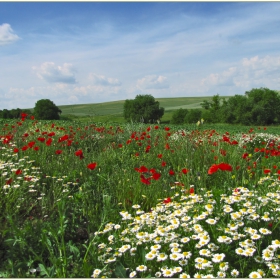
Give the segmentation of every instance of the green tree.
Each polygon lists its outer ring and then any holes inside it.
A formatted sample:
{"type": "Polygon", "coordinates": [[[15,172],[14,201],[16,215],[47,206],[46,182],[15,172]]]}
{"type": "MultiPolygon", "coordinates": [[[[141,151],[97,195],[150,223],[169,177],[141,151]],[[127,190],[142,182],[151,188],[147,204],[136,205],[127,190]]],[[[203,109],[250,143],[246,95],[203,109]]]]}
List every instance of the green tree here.
{"type": "Polygon", "coordinates": [[[193,110],[189,110],[185,117],[184,122],[187,123],[195,123],[200,120],[202,115],[202,111],[198,109],[191,109],[193,110]]]}
{"type": "Polygon", "coordinates": [[[174,124],[180,124],[184,123],[185,116],[187,115],[188,111],[187,109],[183,109],[181,108],[177,110],[172,114],[171,123],[174,124]]]}
{"type": "Polygon", "coordinates": [[[60,115],[61,111],[51,100],[47,99],[41,99],[36,102],[34,110],[34,115],[36,119],[47,120],[56,120],[60,119],[60,115]]]}
{"type": "Polygon", "coordinates": [[[246,114],[250,109],[246,96],[240,95],[236,95],[232,97],[230,97],[225,103],[224,101],[220,108],[220,112],[221,122],[226,123],[235,124],[242,123],[246,122],[247,117],[246,114]]]}
{"type": "Polygon", "coordinates": [[[251,104],[252,108],[250,119],[251,124],[256,125],[268,125],[272,124],[279,123],[280,119],[280,98],[279,94],[275,91],[267,88],[254,88],[250,91],[244,93],[248,99],[248,103],[251,104]]]}
{"type": "Polygon", "coordinates": [[[164,109],[163,107],[159,107],[159,102],[155,100],[153,96],[149,95],[137,95],[134,100],[126,100],[124,104],[124,117],[127,121],[142,122],[146,123],[150,122],[154,122],[158,120],[162,117],[164,113],[164,109]]]}
{"type": "Polygon", "coordinates": [[[209,101],[205,100],[204,99],[202,103],[200,103],[201,107],[207,110],[210,109],[211,103],[209,101]]]}
{"type": "MultiPolygon", "coordinates": [[[[217,94],[212,97],[212,101],[210,102],[205,100],[201,103],[199,104],[206,110],[203,110],[202,114],[202,118],[206,121],[210,123],[216,123],[221,122],[220,111],[222,105],[221,104],[222,99],[221,99],[219,95],[217,94]]],[[[224,105],[226,103],[224,99],[223,102],[224,105]]]]}

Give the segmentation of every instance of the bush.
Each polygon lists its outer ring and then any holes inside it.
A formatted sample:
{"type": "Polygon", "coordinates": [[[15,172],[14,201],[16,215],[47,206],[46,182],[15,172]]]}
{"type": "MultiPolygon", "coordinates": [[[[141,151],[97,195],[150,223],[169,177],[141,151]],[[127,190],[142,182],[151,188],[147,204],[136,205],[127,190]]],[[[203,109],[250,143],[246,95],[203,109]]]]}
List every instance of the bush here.
{"type": "Polygon", "coordinates": [[[164,109],[163,107],[159,107],[159,102],[155,100],[153,96],[149,95],[137,95],[135,99],[133,100],[126,100],[124,104],[124,118],[128,121],[141,122],[146,123],[150,122],[154,122],[158,120],[162,117],[164,113],[164,109]]]}
{"type": "Polygon", "coordinates": [[[191,109],[193,110],[189,110],[185,117],[184,122],[187,123],[195,123],[199,120],[200,120],[202,115],[202,111],[198,109],[191,109]]]}
{"type": "Polygon", "coordinates": [[[36,119],[45,120],[59,120],[61,111],[51,100],[47,99],[42,99],[38,101],[37,101],[35,105],[34,111],[34,115],[36,119]]]}
{"type": "Polygon", "coordinates": [[[184,123],[185,116],[187,115],[188,111],[187,109],[183,109],[181,108],[175,111],[174,112],[172,116],[171,123],[174,124],[180,124],[184,123]]]}

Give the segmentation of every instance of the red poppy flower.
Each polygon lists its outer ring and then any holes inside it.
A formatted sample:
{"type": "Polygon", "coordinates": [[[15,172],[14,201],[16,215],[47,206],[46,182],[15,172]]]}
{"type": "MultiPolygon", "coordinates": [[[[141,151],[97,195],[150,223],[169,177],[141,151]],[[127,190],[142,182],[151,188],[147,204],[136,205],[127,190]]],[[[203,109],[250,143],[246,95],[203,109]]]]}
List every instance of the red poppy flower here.
{"type": "Polygon", "coordinates": [[[153,173],[152,177],[154,180],[158,180],[161,176],[161,174],[159,173],[153,173]]]}
{"type": "Polygon", "coordinates": [[[165,149],[170,149],[170,145],[168,143],[166,144],[165,145],[165,149]]]}
{"type": "Polygon", "coordinates": [[[162,154],[158,154],[157,156],[158,158],[162,158],[162,154]]]}
{"type": "Polygon", "coordinates": [[[70,137],[67,135],[63,135],[65,136],[60,137],[58,141],[59,142],[61,142],[66,140],[70,137]]]}
{"type": "Polygon", "coordinates": [[[28,143],[28,147],[31,148],[36,144],[35,141],[30,142],[28,143]]]}
{"type": "Polygon", "coordinates": [[[168,203],[172,202],[171,198],[169,197],[163,201],[164,204],[168,204],[168,203]]]}
{"type": "Polygon", "coordinates": [[[149,169],[147,167],[143,166],[141,166],[138,171],[138,172],[142,173],[149,172],[149,169]]]}
{"type": "Polygon", "coordinates": [[[157,171],[155,170],[157,169],[153,168],[148,171],[152,174],[153,174],[157,171]]]}
{"type": "Polygon", "coordinates": [[[234,145],[238,145],[238,141],[234,140],[229,144],[234,145]]]}
{"type": "Polygon", "coordinates": [[[22,149],[22,151],[26,151],[28,148],[28,146],[24,146],[20,149],[22,149]]]}
{"type": "Polygon", "coordinates": [[[18,153],[19,151],[19,149],[18,148],[14,148],[14,153],[18,153]]]}
{"type": "Polygon", "coordinates": [[[190,194],[193,194],[194,192],[194,188],[192,186],[189,191],[190,194]]]}
{"type": "Polygon", "coordinates": [[[44,142],[45,140],[45,138],[43,137],[38,137],[37,140],[41,142],[44,142]]]}
{"type": "Polygon", "coordinates": [[[244,153],[242,156],[243,159],[245,159],[250,155],[248,153],[244,153]]]}
{"type": "Polygon", "coordinates": [[[181,170],[183,171],[182,172],[185,174],[186,174],[190,171],[189,170],[185,168],[181,170]]]}
{"type": "Polygon", "coordinates": [[[96,168],[97,164],[98,163],[93,162],[95,163],[91,163],[87,165],[87,168],[91,169],[89,170],[94,170],[96,168]]]}
{"type": "Polygon", "coordinates": [[[226,163],[220,163],[218,166],[219,169],[223,171],[232,171],[232,166],[226,163]]]}
{"type": "Polygon", "coordinates": [[[146,178],[141,174],[140,178],[141,182],[147,185],[151,184],[150,180],[152,179],[150,178],[146,178]]]}
{"type": "Polygon", "coordinates": [[[175,175],[175,173],[172,169],[171,171],[170,169],[169,174],[171,176],[175,175]]]}
{"type": "Polygon", "coordinates": [[[118,147],[121,148],[124,146],[122,144],[118,144],[118,147]]]}
{"type": "Polygon", "coordinates": [[[154,129],[158,129],[160,127],[156,125],[154,128],[154,129]]]}
{"type": "Polygon", "coordinates": [[[218,165],[214,164],[209,168],[208,173],[210,175],[218,171],[219,167],[218,169],[218,165]]]}
{"type": "Polygon", "coordinates": [[[21,117],[23,118],[27,117],[27,114],[23,112],[22,114],[21,112],[21,117]]]}
{"type": "Polygon", "coordinates": [[[75,152],[75,155],[78,156],[82,156],[83,155],[83,151],[81,150],[79,150],[75,152]]]}
{"type": "Polygon", "coordinates": [[[39,147],[37,146],[33,148],[36,152],[37,151],[39,150],[39,147]]]}
{"type": "Polygon", "coordinates": [[[269,169],[264,169],[264,174],[267,174],[271,172],[271,170],[269,169]]]}
{"type": "Polygon", "coordinates": [[[55,154],[59,154],[58,155],[62,153],[62,150],[56,150],[55,154]]]}
{"type": "Polygon", "coordinates": [[[164,166],[162,167],[166,166],[166,162],[162,161],[161,166],[164,166]]]}
{"type": "Polygon", "coordinates": [[[48,138],[46,142],[46,145],[49,146],[50,146],[52,142],[52,138],[48,138]]]}
{"type": "Polygon", "coordinates": [[[31,181],[32,177],[25,176],[24,179],[26,181],[31,181]]]}
{"type": "Polygon", "coordinates": [[[15,171],[16,176],[17,175],[18,175],[22,174],[22,170],[18,169],[15,171]]]}
{"type": "Polygon", "coordinates": [[[11,185],[11,184],[13,180],[11,177],[9,180],[7,180],[5,184],[7,185],[11,185]]]}
{"type": "Polygon", "coordinates": [[[171,129],[168,127],[163,128],[167,131],[169,131],[171,129]]]}

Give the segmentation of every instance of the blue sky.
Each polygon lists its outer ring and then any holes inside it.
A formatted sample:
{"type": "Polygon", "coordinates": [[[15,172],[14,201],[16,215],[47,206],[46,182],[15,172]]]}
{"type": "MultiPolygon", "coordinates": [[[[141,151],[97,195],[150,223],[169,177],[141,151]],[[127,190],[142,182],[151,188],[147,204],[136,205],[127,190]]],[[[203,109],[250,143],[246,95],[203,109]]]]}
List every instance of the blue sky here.
{"type": "Polygon", "coordinates": [[[57,105],[92,103],[129,99],[134,99],[137,94],[150,94],[156,97],[176,97],[226,95],[243,94],[252,88],[265,87],[280,91],[280,2],[58,2],[0,2],[0,109],[25,108],[33,108],[37,100],[49,98],[57,105]]]}

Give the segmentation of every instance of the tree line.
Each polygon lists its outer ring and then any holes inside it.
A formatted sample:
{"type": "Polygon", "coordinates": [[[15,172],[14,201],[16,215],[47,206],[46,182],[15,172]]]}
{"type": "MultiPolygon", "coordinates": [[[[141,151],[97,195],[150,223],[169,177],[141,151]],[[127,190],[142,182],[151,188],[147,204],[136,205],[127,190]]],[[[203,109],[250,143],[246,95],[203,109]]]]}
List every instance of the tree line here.
{"type": "MultiPolygon", "coordinates": [[[[253,88],[252,90],[246,91],[244,95],[236,95],[228,98],[220,97],[218,94],[213,96],[211,101],[204,100],[201,104],[202,109],[179,109],[174,111],[171,119],[171,123],[176,124],[191,123],[195,123],[201,119],[208,123],[223,123],[249,125],[263,125],[280,124],[280,96],[278,92],[267,88],[253,88]]],[[[155,123],[160,121],[164,114],[164,108],[160,106],[159,102],[151,95],[138,95],[133,99],[129,99],[125,100],[123,110],[123,115],[126,121],[140,122],[145,123],[155,123]]],[[[60,119],[61,110],[49,99],[41,99],[36,102],[33,112],[24,109],[24,113],[33,114],[37,120],[56,120],[60,119]]],[[[0,111],[0,118],[7,119],[17,119],[21,118],[22,109],[17,108],[9,110],[5,109],[0,111]]]]}
{"type": "MultiPolygon", "coordinates": [[[[227,98],[221,98],[218,94],[213,96],[211,101],[204,100],[201,104],[202,109],[190,109],[190,110],[181,108],[173,112],[171,120],[172,124],[195,123],[201,119],[208,123],[223,123],[249,125],[263,125],[280,124],[280,97],[278,92],[267,88],[254,88],[251,90],[245,92],[245,95],[237,95],[227,98]]],[[[155,100],[153,96],[149,95],[137,95],[134,100],[126,100],[124,104],[124,117],[127,121],[142,122],[146,123],[158,121],[164,114],[164,108],[159,107],[159,102],[155,100]]]]}

